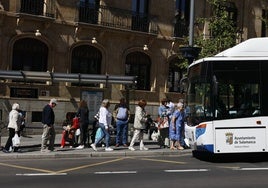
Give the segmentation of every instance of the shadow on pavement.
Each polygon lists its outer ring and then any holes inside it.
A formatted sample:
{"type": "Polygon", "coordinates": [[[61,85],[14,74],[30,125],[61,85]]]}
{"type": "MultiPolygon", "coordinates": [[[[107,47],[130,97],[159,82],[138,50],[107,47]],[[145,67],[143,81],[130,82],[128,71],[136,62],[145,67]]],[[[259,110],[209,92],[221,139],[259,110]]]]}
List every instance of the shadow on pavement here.
{"type": "Polygon", "coordinates": [[[256,153],[241,153],[223,154],[213,154],[208,152],[192,151],[193,157],[194,157],[200,160],[209,162],[218,163],[224,163],[243,162],[253,162],[251,163],[257,162],[261,162],[268,161],[268,153],[262,153],[264,152],[256,153]]]}

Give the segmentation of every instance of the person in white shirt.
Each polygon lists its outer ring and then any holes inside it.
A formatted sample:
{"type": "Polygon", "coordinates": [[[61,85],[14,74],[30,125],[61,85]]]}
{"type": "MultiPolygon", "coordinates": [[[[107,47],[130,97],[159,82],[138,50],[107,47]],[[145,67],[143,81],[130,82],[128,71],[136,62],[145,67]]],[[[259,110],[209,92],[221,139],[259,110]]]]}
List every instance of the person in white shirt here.
{"type": "MultiPolygon", "coordinates": [[[[111,124],[112,118],[112,114],[109,110],[110,103],[108,99],[104,99],[102,102],[102,104],[99,110],[99,126],[102,130],[104,134],[105,140],[105,151],[112,151],[114,150],[110,147],[109,146],[110,140],[109,127],[111,124]]],[[[94,143],[91,144],[91,148],[92,147],[94,151],[97,151],[96,145],[100,142],[102,138],[97,138],[94,143]]]]}
{"type": "Polygon", "coordinates": [[[3,149],[3,152],[7,153],[11,152],[9,150],[9,148],[13,146],[12,139],[15,135],[17,132],[18,134],[19,128],[17,123],[19,116],[19,111],[18,113],[19,108],[19,104],[18,103],[14,103],[12,106],[12,109],[9,114],[9,121],[8,126],[9,132],[9,136],[5,146],[3,149]]]}

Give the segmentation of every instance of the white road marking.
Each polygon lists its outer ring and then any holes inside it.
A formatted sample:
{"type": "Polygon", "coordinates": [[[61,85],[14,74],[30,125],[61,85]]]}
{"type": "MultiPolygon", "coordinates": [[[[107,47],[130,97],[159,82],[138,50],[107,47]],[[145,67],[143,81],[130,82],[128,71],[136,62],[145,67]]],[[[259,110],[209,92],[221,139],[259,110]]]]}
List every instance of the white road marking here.
{"type": "Polygon", "coordinates": [[[249,171],[253,171],[264,170],[268,170],[268,168],[240,168],[236,169],[233,170],[249,171]]]}
{"type": "Polygon", "coordinates": [[[25,173],[23,174],[15,174],[18,176],[54,176],[63,175],[67,175],[67,173],[25,173]]]}
{"type": "Polygon", "coordinates": [[[180,170],[164,170],[164,171],[169,173],[184,172],[202,172],[211,171],[208,169],[184,169],[180,170]]]}
{"type": "Polygon", "coordinates": [[[93,174],[135,174],[138,172],[136,171],[105,171],[101,172],[96,172],[93,174]]]}

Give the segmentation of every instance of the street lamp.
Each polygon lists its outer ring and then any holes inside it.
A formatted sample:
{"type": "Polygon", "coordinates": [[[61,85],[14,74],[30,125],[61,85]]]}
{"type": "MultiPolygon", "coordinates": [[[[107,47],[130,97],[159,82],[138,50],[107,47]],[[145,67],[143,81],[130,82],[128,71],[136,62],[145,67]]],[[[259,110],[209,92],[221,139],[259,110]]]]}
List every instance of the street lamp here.
{"type": "Polygon", "coordinates": [[[36,37],[40,37],[41,35],[40,31],[38,30],[36,30],[35,35],[36,37]]]}
{"type": "Polygon", "coordinates": [[[181,47],[180,48],[181,53],[182,51],[182,56],[187,59],[189,64],[191,64],[195,58],[197,58],[201,50],[201,48],[193,46],[194,42],[194,18],[195,4],[194,0],[191,0],[190,15],[189,33],[189,46],[181,47]]]}

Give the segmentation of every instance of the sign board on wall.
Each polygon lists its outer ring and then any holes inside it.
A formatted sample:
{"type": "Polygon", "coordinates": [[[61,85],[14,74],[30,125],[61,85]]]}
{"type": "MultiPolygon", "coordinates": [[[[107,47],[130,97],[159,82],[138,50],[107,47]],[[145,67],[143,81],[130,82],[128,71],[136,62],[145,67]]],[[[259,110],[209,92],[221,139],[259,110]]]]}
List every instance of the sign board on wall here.
{"type": "Polygon", "coordinates": [[[89,119],[90,123],[93,123],[95,114],[97,113],[100,107],[101,103],[103,99],[103,92],[101,91],[82,91],[81,96],[81,100],[83,100],[87,101],[87,103],[89,110],[89,119]]]}

